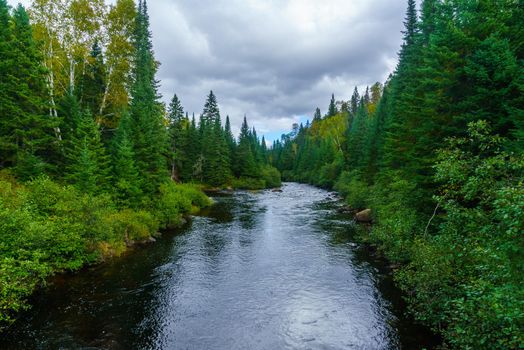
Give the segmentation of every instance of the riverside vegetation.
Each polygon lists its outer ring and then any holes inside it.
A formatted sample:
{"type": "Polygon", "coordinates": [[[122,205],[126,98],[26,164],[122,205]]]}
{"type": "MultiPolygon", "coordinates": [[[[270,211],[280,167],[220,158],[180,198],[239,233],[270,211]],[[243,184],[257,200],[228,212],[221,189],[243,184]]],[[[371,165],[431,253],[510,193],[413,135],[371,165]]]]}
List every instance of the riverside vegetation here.
{"type": "Polygon", "coordinates": [[[245,118],[238,141],[233,137],[228,116],[222,124],[216,96],[210,91],[200,117],[188,116],[176,94],[167,108],[161,103],[155,76],[159,63],[154,59],[146,1],[120,0],[108,8],[103,0],[81,1],[34,0],[28,14],[22,6],[10,10],[5,0],[0,2],[0,323],[7,326],[20,310],[27,308],[27,297],[53,273],[72,270],[122,252],[127,244],[150,239],[160,228],[178,225],[181,217],[211,203],[199,189],[206,187],[260,188],[278,186],[281,178],[337,189],[354,209],[372,208],[375,225],[361,238],[377,246],[396,267],[395,279],[405,293],[410,313],[443,336],[444,348],[469,349],[516,349],[524,347],[524,254],[524,66],[524,6],[518,0],[422,0],[419,13],[414,0],[409,0],[399,64],[385,84],[377,83],[361,94],[356,88],[348,102],[331,99],[326,116],[317,108],[311,123],[296,126],[269,150],[245,118]]]}
{"type": "Polygon", "coordinates": [[[404,39],[397,68],[385,84],[376,83],[361,96],[357,88],[349,101],[336,102],[334,96],[324,117],[318,108],[311,123],[294,126],[294,131],[275,142],[271,154],[272,163],[280,170],[286,180],[305,182],[340,191],[353,209],[372,208],[375,223],[370,231],[362,235],[363,239],[375,245],[396,266],[395,279],[405,292],[409,309],[417,319],[443,335],[445,348],[468,349],[521,349],[524,345],[524,151],[524,7],[522,1],[423,0],[419,17],[414,0],[410,0],[405,22],[404,39]]]}
{"type": "Polygon", "coordinates": [[[212,203],[200,189],[208,187],[231,187],[257,189],[280,185],[280,173],[268,164],[266,143],[249,127],[245,118],[238,142],[233,136],[228,117],[223,127],[215,95],[211,91],[198,122],[189,119],[175,94],[168,108],[161,103],[155,76],[159,63],[154,59],[146,1],[120,0],[108,8],[103,1],[33,1],[30,12],[20,5],[12,10],[5,0],[0,0],[0,330],[11,323],[19,311],[28,308],[27,298],[37,288],[45,284],[46,278],[58,272],[71,271],[121,253],[133,242],[150,241],[160,229],[180,226],[182,217],[212,203]]]}

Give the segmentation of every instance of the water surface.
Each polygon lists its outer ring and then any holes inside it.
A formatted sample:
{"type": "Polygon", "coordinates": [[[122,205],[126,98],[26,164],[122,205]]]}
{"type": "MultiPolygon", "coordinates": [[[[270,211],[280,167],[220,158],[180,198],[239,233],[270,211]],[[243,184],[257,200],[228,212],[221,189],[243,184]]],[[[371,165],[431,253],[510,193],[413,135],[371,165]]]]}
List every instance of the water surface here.
{"type": "Polygon", "coordinates": [[[306,185],[285,184],[282,193],[267,191],[256,193],[243,192],[215,197],[217,203],[185,228],[174,234],[166,234],[156,244],[138,249],[130,254],[101,266],[91,268],[72,276],[60,276],[46,289],[35,297],[34,308],[20,319],[1,340],[0,348],[13,349],[333,349],[416,349],[430,345],[428,334],[400,316],[398,294],[380,261],[375,263],[366,250],[351,242],[355,227],[335,210],[339,202],[332,194],[306,185]]]}

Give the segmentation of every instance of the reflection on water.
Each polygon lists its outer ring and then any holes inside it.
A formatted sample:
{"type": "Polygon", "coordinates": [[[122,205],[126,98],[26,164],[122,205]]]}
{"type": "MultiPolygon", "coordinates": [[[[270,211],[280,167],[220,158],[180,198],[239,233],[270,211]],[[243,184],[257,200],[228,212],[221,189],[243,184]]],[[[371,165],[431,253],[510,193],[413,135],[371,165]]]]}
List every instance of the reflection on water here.
{"type": "Polygon", "coordinates": [[[176,235],[167,235],[152,246],[143,248],[103,266],[89,269],[74,276],[60,276],[48,289],[35,297],[35,307],[6,334],[0,343],[0,348],[15,349],[97,348],[102,349],[324,349],[416,349],[430,345],[427,334],[396,315],[398,292],[384,272],[366,253],[351,242],[354,227],[335,212],[336,201],[328,192],[303,185],[285,184],[283,194],[267,191],[256,193],[241,192],[215,198],[218,203],[176,235]]]}

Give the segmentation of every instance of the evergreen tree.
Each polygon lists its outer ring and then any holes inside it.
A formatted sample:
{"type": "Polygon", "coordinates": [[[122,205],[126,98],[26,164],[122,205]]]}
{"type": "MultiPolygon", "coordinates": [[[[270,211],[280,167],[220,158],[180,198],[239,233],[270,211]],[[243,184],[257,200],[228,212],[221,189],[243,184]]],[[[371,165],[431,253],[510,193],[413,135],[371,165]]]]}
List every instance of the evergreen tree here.
{"type": "Polygon", "coordinates": [[[238,145],[235,156],[234,169],[235,175],[238,177],[251,177],[256,178],[260,176],[260,173],[255,160],[252,149],[251,144],[251,135],[249,127],[245,115],[241,128],[240,132],[238,145]]]}
{"type": "Polygon", "coordinates": [[[332,94],[332,99],[331,97],[330,103],[328,109],[327,117],[331,117],[336,115],[338,112],[336,105],[336,100],[335,102],[334,94],[332,94]]]}
{"type": "Polygon", "coordinates": [[[357,87],[355,87],[355,88],[350,101],[350,113],[353,117],[357,114],[360,98],[359,92],[357,87]]]}
{"type": "Polygon", "coordinates": [[[212,126],[215,125],[217,119],[220,119],[220,114],[216,97],[213,92],[214,91],[210,91],[210,92],[205,103],[204,110],[202,116],[202,120],[204,125],[212,126]]]}
{"type": "Polygon", "coordinates": [[[139,173],[135,164],[135,156],[133,150],[133,144],[129,137],[130,129],[130,116],[125,112],[122,117],[114,139],[113,164],[114,195],[117,201],[121,206],[128,207],[138,207],[142,194],[140,182],[139,173]]]}
{"type": "Polygon", "coordinates": [[[81,79],[79,86],[75,91],[81,104],[82,108],[88,110],[99,119],[98,113],[100,109],[105,91],[106,81],[106,70],[101,48],[97,39],[93,44],[89,58],[87,59],[85,72],[81,79]]]}
{"type": "Polygon", "coordinates": [[[159,101],[158,84],[155,78],[157,67],[153,54],[146,1],[140,1],[136,20],[135,39],[135,66],[133,74],[133,85],[131,91],[132,100],[130,108],[131,124],[131,137],[133,141],[137,167],[141,178],[144,193],[155,193],[159,186],[167,177],[167,170],[165,154],[167,150],[167,131],[164,125],[162,106],[159,101]]]}
{"type": "Polygon", "coordinates": [[[185,156],[184,151],[187,140],[187,133],[189,121],[186,119],[182,105],[176,94],[175,94],[168,108],[169,136],[170,140],[171,160],[170,158],[171,168],[171,177],[173,180],[180,181],[180,170],[183,165],[185,156]]]}
{"type": "Polygon", "coordinates": [[[7,5],[3,0],[0,4],[0,54],[1,59],[0,68],[0,147],[1,156],[0,166],[13,166],[20,177],[26,179],[36,176],[49,168],[51,157],[57,149],[53,131],[55,123],[46,116],[45,103],[47,91],[45,87],[45,71],[41,65],[41,56],[34,41],[29,18],[24,8],[20,5],[14,10],[12,20],[9,15],[7,5]]]}
{"type": "Polygon", "coordinates": [[[66,155],[68,161],[66,171],[66,179],[71,183],[78,187],[82,192],[92,194],[108,190],[108,186],[110,181],[109,166],[110,162],[102,143],[99,128],[90,114],[86,112],[81,115],[80,120],[69,148],[66,155]]]}
{"type": "Polygon", "coordinates": [[[318,122],[322,120],[321,112],[319,108],[317,107],[315,111],[314,117],[313,118],[313,122],[318,122]]]}
{"type": "Polygon", "coordinates": [[[226,116],[225,126],[224,130],[226,142],[227,145],[229,150],[229,156],[232,161],[234,154],[236,146],[235,138],[234,137],[231,129],[231,125],[230,121],[229,116],[226,116]]]}

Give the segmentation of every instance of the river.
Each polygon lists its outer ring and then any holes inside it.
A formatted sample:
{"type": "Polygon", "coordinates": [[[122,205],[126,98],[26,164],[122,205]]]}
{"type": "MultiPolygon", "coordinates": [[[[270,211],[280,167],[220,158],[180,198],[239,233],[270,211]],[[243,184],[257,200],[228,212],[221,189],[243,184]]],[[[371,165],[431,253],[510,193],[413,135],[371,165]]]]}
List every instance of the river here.
{"type": "Polygon", "coordinates": [[[76,274],[55,277],[48,287],[33,298],[33,306],[0,340],[0,348],[5,349],[335,349],[419,349],[424,346],[431,348],[432,336],[402,316],[399,292],[393,286],[384,263],[370,255],[366,249],[352,242],[356,227],[336,209],[340,202],[329,192],[305,185],[286,183],[282,193],[266,191],[256,193],[240,192],[215,197],[216,204],[194,219],[190,225],[174,233],[167,233],[153,245],[137,248],[132,252],[103,265],[89,268],[76,274]]]}

